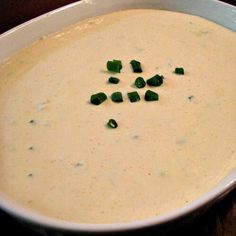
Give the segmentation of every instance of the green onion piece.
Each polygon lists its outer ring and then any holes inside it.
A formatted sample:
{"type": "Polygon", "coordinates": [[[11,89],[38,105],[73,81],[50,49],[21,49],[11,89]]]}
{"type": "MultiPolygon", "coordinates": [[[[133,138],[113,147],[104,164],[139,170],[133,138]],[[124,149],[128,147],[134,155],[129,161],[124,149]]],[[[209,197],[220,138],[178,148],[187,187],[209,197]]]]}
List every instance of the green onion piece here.
{"type": "Polygon", "coordinates": [[[145,81],[142,77],[137,77],[139,78],[136,78],[135,82],[135,86],[138,88],[142,88],[146,86],[146,82],[145,81]]]}
{"type": "Polygon", "coordinates": [[[145,94],[145,97],[144,97],[146,101],[158,101],[159,99],[159,95],[156,93],[150,90],[147,90],[145,94]]]}
{"type": "Polygon", "coordinates": [[[157,74],[156,75],[147,80],[147,84],[150,86],[156,86],[154,87],[161,86],[162,85],[164,77],[161,75],[161,76],[157,74]]]}
{"type": "Polygon", "coordinates": [[[130,63],[132,67],[134,73],[141,73],[142,72],[141,63],[138,61],[134,60],[133,59],[130,63]]]}
{"type": "Polygon", "coordinates": [[[111,97],[112,101],[116,103],[120,103],[124,101],[123,100],[122,93],[120,92],[116,92],[112,93],[111,97]]]}
{"type": "Polygon", "coordinates": [[[118,78],[114,77],[110,77],[108,80],[108,82],[114,84],[118,84],[120,80],[118,78]]]}
{"type": "Polygon", "coordinates": [[[180,67],[179,68],[175,68],[175,69],[174,73],[182,75],[184,75],[184,68],[180,67]]]}
{"type": "Polygon", "coordinates": [[[191,100],[195,97],[192,95],[190,96],[188,96],[189,101],[193,101],[191,100]]]}
{"type": "Polygon", "coordinates": [[[114,129],[118,127],[118,126],[117,122],[113,119],[109,119],[108,123],[107,121],[107,126],[110,128],[114,129]]]}
{"type": "Polygon", "coordinates": [[[108,71],[113,72],[120,73],[120,72],[122,68],[122,62],[119,60],[114,60],[112,61],[108,61],[107,63],[107,67],[108,71]]]}
{"type": "Polygon", "coordinates": [[[34,148],[35,147],[31,146],[27,149],[30,150],[34,150],[34,148]]]}
{"type": "Polygon", "coordinates": [[[107,98],[106,94],[102,92],[98,92],[100,93],[94,94],[92,95],[90,99],[90,102],[95,105],[99,105],[104,102],[107,98]]]}
{"type": "Polygon", "coordinates": [[[127,93],[129,99],[131,103],[137,102],[141,99],[140,98],[139,94],[135,91],[133,92],[127,93]]]}

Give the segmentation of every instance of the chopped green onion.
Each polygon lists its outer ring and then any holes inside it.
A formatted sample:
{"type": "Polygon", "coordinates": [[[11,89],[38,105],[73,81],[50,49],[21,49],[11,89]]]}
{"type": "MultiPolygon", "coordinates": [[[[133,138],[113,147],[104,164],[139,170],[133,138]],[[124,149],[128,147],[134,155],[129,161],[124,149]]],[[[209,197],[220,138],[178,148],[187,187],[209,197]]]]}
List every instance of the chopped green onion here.
{"type": "Polygon", "coordinates": [[[150,90],[147,90],[145,94],[145,97],[144,97],[146,101],[158,101],[159,99],[159,95],[156,93],[150,90]]]}
{"type": "Polygon", "coordinates": [[[191,100],[195,97],[192,95],[190,96],[188,96],[189,101],[193,101],[191,100]]]}
{"type": "Polygon", "coordinates": [[[138,102],[140,100],[140,96],[139,96],[138,92],[134,91],[135,92],[131,92],[127,94],[129,99],[131,103],[136,102],[138,102]]]}
{"type": "Polygon", "coordinates": [[[98,92],[100,93],[94,94],[92,95],[90,99],[90,102],[95,105],[99,105],[104,102],[107,98],[106,94],[102,92],[98,92]]]}
{"type": "Polygon", "coordinates": [[[130,63],[132,67],[134,73],[141,73],[142,72],[141,63],[138,61],[134,60],[133,59],[130,63]]]}
{"type": "Polygon", "coordinates": [[[113,119],[109,119],[108,123],[107,121],[107,126],[110,128],[114,129],[118,127],[118,126],[117,122],[113,119]]]}
{"type": "Polygon", "coordinates": [[[122,62],[119,60],[114,60],[112,61],[108,61],[107,63],[107,67],[108,71],[113,72],[120,73],[120,72],[122,68],[122,62]]]}
{"type": "Polygon", "coordinates": [[[112,92],[111,98],[113,102],[119,103],[123,102],[123,100],[122,93],[120,92],[114,92],[113,94],[112,92]]]}
{"type": "Polygon", "coordinates": [[[77,162],[74,166],[75,167],[81,167],[85,164],[84,163],[80,161],[81,162],[77,162]]]}
{"type": "Polygon", "coordinates": [[[175,71],[173,71],[177,74],[184,75],[184,68],[180,67],[179,68],[175,68],[175,71]]]}
{"type": "Polygon", "coordinates": [[[142,88],[146,86],[146,82],[145,81],[142,77],[137,77],[139,78],[136,78],[135,82],[135,86],[138,88],[142,88]]]}
{"type": "Polygon", "coordinates": [[[120,80],[118,78],[114,77],[110,77],[108,80],[108,82],[114,84],[118,84],[120,80]]]}
{"type": "Polygon", "coordinates": [[[156,86],[154,87],[161,86],[162,85],[164,77],[161,75],[161,76],[157,74],[156,75],[147,80],[147,84],[150,86],[156,86]]]}

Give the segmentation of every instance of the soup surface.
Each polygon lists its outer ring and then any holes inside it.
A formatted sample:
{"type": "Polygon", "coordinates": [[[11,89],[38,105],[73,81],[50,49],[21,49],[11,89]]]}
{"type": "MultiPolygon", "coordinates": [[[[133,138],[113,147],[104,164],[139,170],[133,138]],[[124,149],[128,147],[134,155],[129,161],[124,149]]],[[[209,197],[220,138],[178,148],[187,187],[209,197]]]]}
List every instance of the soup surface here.
{"type": "Polygon", "coordinates": [[[65,220],[86,223],[105,223],[134,221],[163,214],[185,205],[208,191],[236,167],[235,143],[236,139],[236,33],[196,16],[165,11],[141,9],[117,12],[83,21],[55,34],[43,38],[18,53],[0,66],[0,189],[2,193],[20,205],[48,216],[65,220]],[[157,73],[166,77],[161,87],[134,88],[134,80],[139,76],[148,79],[157,73]],[[106,61],[115,59],[122,60],[123,68],[119,74],[110,74],[106,68],[106,61]],[[98,107],[90,103],[90,96],[98,92],[105,92],[109,98],[98,107]],[[147,102],[142,98],[147,88],[159,93],[159,101],[147,102]],[[133,59],[142,62],[143,74],[134,74],[129,63],[133,59]],[[116,91],[121,91],[125,100],[119,104],[112,102],[109,96],[116,91]],[[127,97],[127,92],[137,91],[142,99],[132,104],[127,97]],[[111,117],[119,123],[117,129],[108,129],[105,124],[111,117]],[[110,76],[116,76],[121,80],[117,85],[106,82],[110,76]],[[173,73],[176,67],[182,67],[186,70],[184,76],[173,73]]]}

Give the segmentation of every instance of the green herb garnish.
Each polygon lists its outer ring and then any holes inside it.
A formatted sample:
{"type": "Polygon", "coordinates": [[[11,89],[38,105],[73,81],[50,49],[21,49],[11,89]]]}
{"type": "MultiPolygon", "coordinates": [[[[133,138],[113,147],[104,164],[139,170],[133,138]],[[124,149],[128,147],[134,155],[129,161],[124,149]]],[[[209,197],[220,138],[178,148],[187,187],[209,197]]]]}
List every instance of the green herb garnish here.
{"type": "Polygon", "coordinates": [[[141,73],[142,72],[141,63],[138,61],[134,60],[133,59],[130,63],[132,67],[134,73],[141,73]]]}
{"type": "Polygon", "coordinates": [[[159,99],[159,95],[156,93],[150,90],[147,90],[145,94],[145,97],[144,97],[146,101],[158,101],[159,99]]]}
{"type": "Polygon", "coordinates": [[[161,74],[161,76],[157,74],[156,75],[147,80],[147,84],[150,86],[156,86],[154,87],[161,86],[163,84],[163,80],[164,78],[161,74]]]}
{"type": "Polygon", "coordinates": [[[146,82],[145,81],[142,77],[137,77],[139,78],[136,78],[135,82],[135,86],[138,88],[142,88],[146,86],[146,82]]]}
{"type": "Polygon", "coordinates": [[[140,97],[138,93],[139,92],[134,91],[134,92],[127,93],[129,99],[131,103],[137,102],[140,101],[140,97]]]}
{"type": "Polygon", "coordinates": [[[120,72],[122,68],[122,62],[119,60],[114,60],[112,61],[108,61],[107,63],[107,67],[108,71],[113,72],[120,73],[120,72]]]}
{"type": "Polygon", "coordinates": [[[114,84],[118,84],[120,80],[118,78],[114,77],[110,77],[108,80],[108,82],[114,84]]]}
{"type": "Polygon", "coordinates": [[[36,124],[36,121],[32,119],[32,120],[29,121],[30,124],[36,124]]]}
{"type": "Polygon", "coordinates": [[[84,164],[81,162],[77,162],[75,165],[75,167],[82,167],[84,164]]]}
{"type": "Polygon", "coordinates": [[[108,123],[107,121],[107,126],[110,128],[114,129],[118,127],[118,126],[117,122],[113,119],[109,119],[108,123]]]}
{"type": "Polygon", "coordinates": [[[180,67],[177,68],[176,67],[174,73],[182,75],[184,75],[184,68],[180,67]]]}
{"type": "Polygon", "coordinates": [[[195,97],[192,95],[190,96],[188,96],[189,101],[193,101],[191,100],[195,97]]]}
{"type": "Polygon", "coordinates": [[[112,93],[111,97],[112,101],[116,103],[120,103],[124,101],[123,100],[122,93],[120,92],[116,92],[112,93]]]}
{"type": "Polygon", "coordinates": [[[106,94],[102,92],[98,92],[100,93],[94,94],[92,95],[90,99],[90,102],[95,105],[99,105],[104,102],[107,98],[106,94]]]}

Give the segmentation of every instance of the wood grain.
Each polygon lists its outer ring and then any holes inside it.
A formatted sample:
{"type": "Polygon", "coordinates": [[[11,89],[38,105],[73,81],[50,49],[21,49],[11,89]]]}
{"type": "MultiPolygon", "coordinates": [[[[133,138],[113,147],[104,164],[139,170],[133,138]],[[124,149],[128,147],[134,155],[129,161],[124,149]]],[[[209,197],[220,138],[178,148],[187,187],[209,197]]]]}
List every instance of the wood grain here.
{"type": "MultiPolygon", "coordinates": [[[[169,229],[169,233],[163,233],[158,235],[167,236],[175,235],[188,236],[236,236],[236,188],[230,193],[224,199],[212,207],[203,215],[192,221],[177,228],[169,229]]],[[[51,10],[76,1],[74,0],[25,0],[0,0],[0,33],[1,33],[13,27],[34,17],[38,16],[51,10]]],[[[8,232],[3,235],[12,235],[35,236],[37,235],[30,231],[14,220],[4,212],[0,211],[0,220],[1,236],[3,232],[8,232]]],[[[236,0],[227,0],[226,2],[236,5],[236,0]]],[[[151,235],[156,235],[158,233],[153,231],[151,235]]],[[[145,235],[143,234],[137,233],[134,235],[145,235]]]]}

